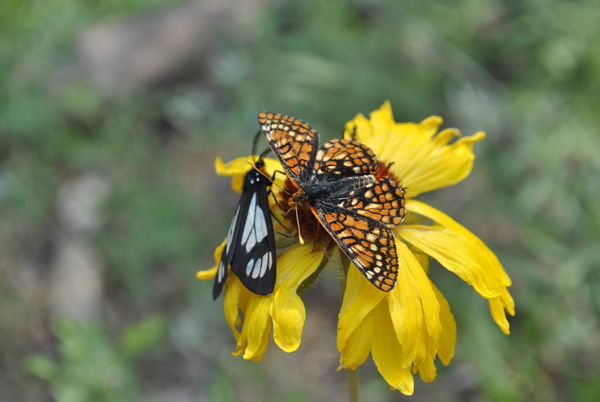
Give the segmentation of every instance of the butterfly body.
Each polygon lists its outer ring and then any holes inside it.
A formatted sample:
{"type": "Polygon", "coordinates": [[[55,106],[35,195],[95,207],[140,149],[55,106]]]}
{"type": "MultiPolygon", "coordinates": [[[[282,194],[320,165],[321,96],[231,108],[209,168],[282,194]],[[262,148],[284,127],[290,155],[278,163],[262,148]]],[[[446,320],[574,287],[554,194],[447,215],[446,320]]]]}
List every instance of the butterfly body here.
{"type": "Polygon", "coordinates": [[[240,199],[230,227],[215,279],[213,290],[213,299],[218,297],[227,278],[228,274],[227,268],[231,265],[231,271],[237,275],[244,286],[254,293],[263,295],[272,294],[276,279],[276,249],[274,233],[268,198],[268,181],[260,170],[264,167],[264,161],[260,158],[255,165],[256,169],[250,170],[245,176],[240,199]]]}
{"type": "Polygon", "coordinates": [[[375,183],[375,177],[372,175],[365,175],[367,176],[345,178],[340,180],[334,181],[318,182],[311,184],[299,189],[292,197],[290,203],[292,207],[304,208],[311,205],[317,207],[323,203],[330,203],[331,200],[347,194],[351,191],[359,189],[375,183]]]}
{"type": "Polygon", "coordinates": [[[392,228],[399,224],[404,216],[404,191],[390,178],[374,179],[380,164],[373,151],[358,141],[345,139],[328,141],[319,148],[319,134],[307,124],[298,119],[269,112],[261,112],[258,119],[262,131],[273,152],[281,163],[289,179],[298,190],[289,198],[290,212],[294,209],[310,208],[313,214],[330,235],[370,282],[383,291],[392,291],[396,281],[398,264],[392,228]]]}

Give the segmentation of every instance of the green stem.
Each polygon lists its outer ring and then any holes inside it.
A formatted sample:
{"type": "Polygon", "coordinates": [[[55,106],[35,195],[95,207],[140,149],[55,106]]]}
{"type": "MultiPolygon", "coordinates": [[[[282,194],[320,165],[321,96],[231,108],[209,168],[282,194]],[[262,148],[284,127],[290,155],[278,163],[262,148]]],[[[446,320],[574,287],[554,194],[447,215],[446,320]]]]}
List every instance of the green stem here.
{"type": "Polygon", "coordinates": [[[359,381],[358,368],[352,370],[346,370],[347,374],[349,389],[350,402],[360,402],[359,391],[359,381]]]}
{"type": "MultiPolygon", "coordinates": [[[[353,370],[346,370],[348,382],[350,402],[360,402],[359,389],[359,381],[358,368],[353,370]]],[[[347,276],[350,262],[348,258],[344,253],[340,251],[341,264],[343,272],[343,276],[340,282],[340,288],[341,294],[343,299],[345,293],[347,276]]]]}

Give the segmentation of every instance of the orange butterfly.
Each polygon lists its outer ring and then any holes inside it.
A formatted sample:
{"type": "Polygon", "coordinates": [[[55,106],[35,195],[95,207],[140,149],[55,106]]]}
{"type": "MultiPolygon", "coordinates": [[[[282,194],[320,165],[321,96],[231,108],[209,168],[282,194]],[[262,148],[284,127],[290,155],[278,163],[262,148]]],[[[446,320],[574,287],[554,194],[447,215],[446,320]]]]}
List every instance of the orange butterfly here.
{"type": "Polygon", "coordinates": [[[307,124],[291,117],[262,111],[258,116],[260,127],[275,156],[279,159],[289,179],[298,189],[289,201],[292,208],[310,208],[313,214],[350,259],[376,287],[386,292],[392,290],[397,279],[398,262],[392,229],[403,220],[405,213],[404,191],[389,177],[375,179],[379,163],[373,151],[358,141],[345,139],[335,139],[327,142],[319,148],[319,134],[307,124]]]}

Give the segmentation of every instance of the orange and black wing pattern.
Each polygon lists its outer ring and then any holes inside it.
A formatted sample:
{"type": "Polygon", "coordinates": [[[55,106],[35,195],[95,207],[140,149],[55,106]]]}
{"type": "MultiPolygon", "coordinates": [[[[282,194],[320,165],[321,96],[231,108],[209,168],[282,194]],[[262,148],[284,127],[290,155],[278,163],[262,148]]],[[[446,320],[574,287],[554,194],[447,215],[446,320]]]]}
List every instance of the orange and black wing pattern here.
{"type": "Polygon", "coordinates": [[[368,279],[372,283],[378,288],[386,292],[392,290],[396,281],[398,265],[394,236],[391,229],[401,223],[405,214],[405,206],[404,191],[388,176],[372,184],[357,190],[350,191],[346,196],[337,198],[330,198],[314,205],[313,211],[321,223],[346,254],[368,279]]]}
{"type": "Polygon", "coordinates": [[[258,119],[260,127],[275,156],[278,158],[291,181],[299,188],[309,183],[313,177],[313,172],[312,167],[314,163],[319,142],[319,134],[307,124],[300,120],[290,117],[265,111],[259,113],[258,119]]]}
{"type": "MultiPolygon", "coordinates": [[[[372,185],[351,192],[337,205],[342,208],[352,210],[361,215],[384,224],[389,228],[393,228],[402,222],[406,213],[405,206],[404,191],[388,176],[378,180],[372,185]]],[[[335,198],[330,201],[335,204],[335,198]]]]}
{"type": "Polygon", "coordinates": [[[359,215],[356,211],[346,210],[333,206],[323,206],[313,211],[323,226],[350,259],[372,284],[382,291],[388,292],[392,290],[396,282],[398,267],[398,262],[393,232],[389,228],[375,220],[359,215]]]}
{"type": "Polygon", "coordinates": [[[346,139],[334,139],[323,144],[317,152],[314,165],[315,181],[325,181],[338,179],[351,176],[370,175],[376,175],[379,163],[377,158],[372,150],[358,141],[346,139]]]}

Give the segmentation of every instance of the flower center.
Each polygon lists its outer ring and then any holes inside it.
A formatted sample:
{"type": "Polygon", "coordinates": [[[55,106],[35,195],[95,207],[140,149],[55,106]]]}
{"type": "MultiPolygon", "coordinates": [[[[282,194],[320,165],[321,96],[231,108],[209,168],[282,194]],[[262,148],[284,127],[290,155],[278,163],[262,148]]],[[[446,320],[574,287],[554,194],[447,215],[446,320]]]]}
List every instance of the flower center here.
{"type": "Polygon", "coordinates": [[[284,191],[280,191],[280,197],[278,205],[283,212],[288,214],[283,216],[298,230],[299,223],[301,234],[303,238],[311,238],[316,239],[317,237],[327,241],[332,239],[314,215],[306,202],[302,189],[298,189],[288,178],[284,186],[284,191]]]}
{"type": "Polygon", "coordinates": [[[402,187],[401,184],[401,180],[400,180],[392,173],[390,169],[394,162],[385,163],[381,161],[380,160],[377,172],[375,176],[376,179],[381,179],[387,176],[388,176],[394,180],[398,186],[402,187]]]}

